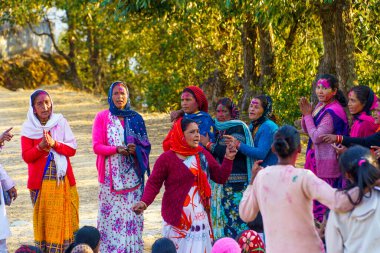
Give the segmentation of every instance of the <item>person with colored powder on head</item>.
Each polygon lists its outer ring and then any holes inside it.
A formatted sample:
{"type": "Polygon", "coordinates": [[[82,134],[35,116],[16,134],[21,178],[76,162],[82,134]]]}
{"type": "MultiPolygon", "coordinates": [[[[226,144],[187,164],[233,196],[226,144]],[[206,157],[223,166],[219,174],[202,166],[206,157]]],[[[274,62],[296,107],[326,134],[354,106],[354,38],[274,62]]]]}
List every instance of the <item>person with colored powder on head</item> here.
{"type": "MultiPolygon", "coordinates": [[[[173,112],[171,116],[172,117],[172,121],[176,121],[178,118],[183,117],[187,119],[191,119],[198,123],[199,127],[200,134],[204,136],[208,136],[211,142],[215,142],[214,129],[214,122],[212,118],[208,113],[208,102],[206,97],[202,89],[196,86],[188,86],[182,91],[181,98],[181,105],[182,109],[178,111],[173,112]]],[[[170,130],[163,142],[163,147],[164,151],[170,150],[170,141],[172,134],[172,130],[170,130]]]]}
{"type": "MultiPolygon", "coordinates": [[[[216,239],[228,236],[234,238],[242,231],[248,229],[247,224],[240,219],[238,213],[238,205],[242,196],[242,191],[249,184],[248,175],[251,170],[254,161],[240,152],[238,152],[234,160],[233,169],[226,183],[222,185],[217,183],[211,182],[212,191],[213,193],[211,201],[211,213],[214,237],[216,239]]],[[[211,142],[208,136],[201,136],[201,142],[221,165],[224,158],[227,144],[224,137],[226,135],[233,136],[241,142],[251,146],[254,144],[248,127],[243,121],[239,120],[239,111],[230,98],[221,98],[216,104],[216,116],[215,121],[216,135],[216,139],[215,143],[211,142]]]]}
{"type": "Polygon", "coordinates": [[[62,114],[53,113],[53,102],[49,94],[43,90],[37,90],[32,93],[29,102],[29,109],[27,115],[27,119],[22,126],[21,135],[22,158],[28,164],[28,181],[27,185],[29,189],[33,206],[33,227],[35,244],[44,252],[63,252],[74,241],[74,233],[79,229],[79,198],[72,166],[69,158],[75,155],[77,146],[76,140],[70,127],[67,121],[62,114]]]}
{"type": "Polygon", "coordinates": [[[252,178],[250,184],[245,191],[239,206],[239,212],[240,216],[243,221],[252,221],[260,210],[262,214],[265,233],[265,242],[266,252],[275,253],[291,252],[294,253],[320,253],[325,252],[323,243],[315,227],[312,209],[313,200],[317,200],[332,210],[341,211],[350,211],[353,207],[350,198],[355,201],[358,197],[359,192],[357,186],[346,193],[340,192],[333,188],[309,170],[294,167],[298,156],[301,151],[300,133],[293,126],[285,125],[278,129],[274,137],[272,148],[278,158],[278,164],[273,166],[268,166],[264,169],[259,165],[261,161],[256,161],[252,169],[252,178]]]}
{"type": "Polygon", "coordinates": [[[96,165],[98,170],[99,192],[98,229],[100,232],[100,252],[126,252],[143,253],[143,241],[142,237],[143,223],[143,216],[135,214],[132,210],[132,206],[140,200],[143,192],[145,171],[149,173],[149,156],[151,147],[146,130],[145,123],[141,115],[130,108],[130,94],[126,85],[120,81],[111,83],[108,94],[108,100],[109,108],[98,113],[95,118],[92,133],[93,148],[94,152],[97,156],[96,165]]]}
{"type": "MultiPolygon", "coordinates": [[[[344,108],[347,104],[347,101],[339,87],[338,81],[333,75],[327,74],[319,76],[315,90],[319,102],[313,110],[311,105],[305,97],[301,98],[299,104],[300,110],[302,114],[302,118],[301,125],[305,133],[308,133],[309,139],[306,154],[305,168],[311,170],[316,175],[333,187],[339,187],[341,183],[341,174],[339,168],[337,156],[334,148],[329,144],[323,141],[323,134],[339,134],[344,135],[348,133],[348,120],[344,108]]],[[[326,219],[325,214],[327,210],[325,206],[316,201],[313,203],[313,210],[316,226],[322,230],[326,223],[326,219]]]]}

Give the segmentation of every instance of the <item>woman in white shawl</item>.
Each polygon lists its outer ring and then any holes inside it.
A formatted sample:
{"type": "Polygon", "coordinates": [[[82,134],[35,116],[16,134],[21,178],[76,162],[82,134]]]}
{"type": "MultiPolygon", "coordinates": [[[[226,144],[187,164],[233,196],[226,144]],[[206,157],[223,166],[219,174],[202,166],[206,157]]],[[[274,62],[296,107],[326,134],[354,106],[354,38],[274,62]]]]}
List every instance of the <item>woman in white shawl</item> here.
{"type": "Polygon", "coordinates": [[[48,93],[43,90],[37,90],[31,94],[29,110],[28,109],[27,118],[22,127],[21,137],[22,153],[23,160],[28,164],[28,186],[34,208],[33,217],[34,237],[36,246],[40,247],[43,252],[63,252],[73,241],[74,233],[78,228],[79,218],[78,213],[79,205],[79,201],[73,170],[70,163],[69,157],[75,156],[77,144],[73,134],[65,118],[60,114],[53,113],[53,103],[48,93]]]}
{"type": "MultiPolygon", "coordinates": [[[[7,204],[5,198],[4,200],[4,195],[3,191],[7,192],[10,201],[17,199],[17,192],[14,181],[8,176],[6,172],[0,163],[0,253],[8,252],[6,244],[6,238],[10,237],[10,233],[9,224],[7,218],[5,206],[7,204]]],[[[4,141],[10,141],[14,135],[10,132],[12,128],[10,128],[3,132],[0,136],[0,151],[4,145],[4,141]]]]}

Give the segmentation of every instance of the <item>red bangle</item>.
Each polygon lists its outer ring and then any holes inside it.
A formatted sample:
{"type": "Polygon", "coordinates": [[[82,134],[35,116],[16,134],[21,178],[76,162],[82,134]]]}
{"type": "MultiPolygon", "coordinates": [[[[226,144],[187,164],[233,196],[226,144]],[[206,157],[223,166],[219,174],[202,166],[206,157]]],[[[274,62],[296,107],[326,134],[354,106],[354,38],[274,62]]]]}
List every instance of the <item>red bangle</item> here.
{"type": "Polygon", "coordinates": [[[206,145],[206,149],[209,150],[211,150],[211,146],[213,143],[212,142],[208,142],[206,145]]]}
{"type": "Polygon", "coordinates": [[[342,142],[343,138],[341,135],[337,135],[337,143],[341,144],[340,143],[342,142]]]}

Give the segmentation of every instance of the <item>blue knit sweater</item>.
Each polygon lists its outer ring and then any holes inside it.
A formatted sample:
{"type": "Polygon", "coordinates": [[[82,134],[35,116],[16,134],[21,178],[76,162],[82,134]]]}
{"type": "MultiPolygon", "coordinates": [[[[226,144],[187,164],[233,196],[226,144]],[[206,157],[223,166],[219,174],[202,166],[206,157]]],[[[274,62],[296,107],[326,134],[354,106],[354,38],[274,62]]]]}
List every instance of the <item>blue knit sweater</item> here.
{"type": "Polygon", "coordinates": [[[277,164],[277,157],[271,150],[271,146],[273,142],[273,138],[276,131],[277,131],[278,127],[273,121],[268,119],[260,125],[258,130],[254,138],[254,147],[247,145],[243,143],[240,144],[239,151],[248,156],[253,158],[255,160],[263,160],[262,166],[264,167],[277,164]]]}

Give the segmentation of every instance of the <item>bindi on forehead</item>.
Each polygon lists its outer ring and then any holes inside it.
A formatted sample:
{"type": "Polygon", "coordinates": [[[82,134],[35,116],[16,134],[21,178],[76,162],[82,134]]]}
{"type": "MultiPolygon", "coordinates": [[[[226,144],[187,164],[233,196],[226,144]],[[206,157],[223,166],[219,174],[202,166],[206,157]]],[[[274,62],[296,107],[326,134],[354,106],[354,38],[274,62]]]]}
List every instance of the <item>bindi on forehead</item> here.
{"type": "Polygon", "coordinates": [[[251,101],[251,105],[260,105],[259,101],[256,99],[254,99],[251,101]]]}

